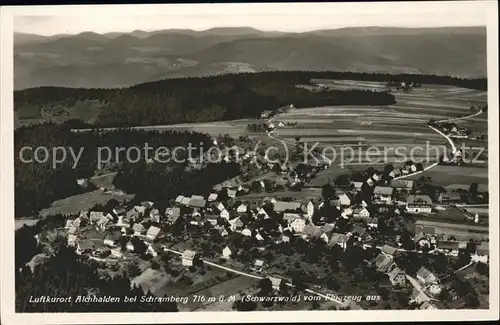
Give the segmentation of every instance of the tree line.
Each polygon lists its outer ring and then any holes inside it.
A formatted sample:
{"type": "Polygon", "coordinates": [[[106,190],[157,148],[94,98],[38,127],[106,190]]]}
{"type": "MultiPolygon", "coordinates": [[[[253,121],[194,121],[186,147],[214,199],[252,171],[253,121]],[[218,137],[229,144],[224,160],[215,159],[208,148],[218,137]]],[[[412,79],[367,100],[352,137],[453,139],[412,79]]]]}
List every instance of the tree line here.
{"type": "MultiPolygon", "coordinates": [[[[145,154],[142,150],[147,144],[150,148],[148,156],[153,158],[158,147],[172,148],[176,146],[186,147],[190,143],[197,148],[210,146],[211,140],[208,135],[195,132],[188,132],[168,131],[162,132],[122,129],[106,132],[72,132],[68,126],[51,123],[16,129],[14,137],[15,162],[14,166],[15,180],[15,216],[28,216],[34,214],[39,210],[50,205],[53,201],[87,191],[77,184],[77,179],[91,177],[99,166],[99,148],[110,148],[101,150],[101,161],[105,160],[112,164],[118,165],[128,159],[126,150],[118,151],[118,147],[128,149],[134,147],[141,149],[140,153],[131,149],[129,158],[134,160],[140,155],[140,161],[144,161],[145,154]],[[51,160],[56,156],[62,159],[62,151],[54,155],[53,149],[58,147],[65,148],[67,154],[67,158],[54,166],[51,160]],[[31,162],[26,162],[35,158],[35,148],[46,148],[47,152],[39,151],[39,158],[44,159],[47,153],[48,159],[45,163],[31,162]],[[74,160],[68,149],[72,149],[76,156],[81,151],[81,156],[74,160]],[[30,147],[33,149],[21,151],[22,147],[30,147]],[[25,163],[21,160],[20,153],[22,153],[25,163]]],[[[196,149],[192,155],[196,155],[196,149]]],[[[179,153],[185,154],[184,150],[179,153]]]]}
{"type": "Polygon", "coordinates": [[[185,164],[169,164],[149,163],[134,164],[128,163],[124,164],[112,183],[117,187],[129,193],[135,193],[138,200],[148,200],[163,204],[175,198],[179,195],[189,196],[199,194],[209,194],[212,190],[213,186],[226,180],[235,177],[240,174],[240,167],[238,163],[229,162],[231,163],[219,162],[221,163],[209,163],[203,169],[187,170],[185,164]]]}
{"type": "Polygon", "coordinates": [[[84,110],[89,108],[78,107],[78,103],[89,101],[97,101],[103,105],[95,124],[102,127],[142,125],[153,125],[224,120],[258,117],[262,111],[291,104],[298,108],[314,106],[335,105],[387,105],[395,103],[394,96],[389,93],[364,90],[326,90],[314,93],[296,86],[300,84],[309,84],[312,78],[339,80],[345,79],[364,81],[374,81],[394,83],[399,82],[410,82],[416,84],[437,84],[457,86],[475,89],[487,90],[487,79],[470,79],[445,76],[404,74],[395,75],[374,73],[328,72],[275,71],[271,72],[228,74],[198,78],[168,79],[140,84],[129,88],[109,89],[81,89],[57,87],[41,87],[16,91],[14,95],[14,106],[17,111],[35,111],[49,107],[58,108],[62,107],[84,110]]]}

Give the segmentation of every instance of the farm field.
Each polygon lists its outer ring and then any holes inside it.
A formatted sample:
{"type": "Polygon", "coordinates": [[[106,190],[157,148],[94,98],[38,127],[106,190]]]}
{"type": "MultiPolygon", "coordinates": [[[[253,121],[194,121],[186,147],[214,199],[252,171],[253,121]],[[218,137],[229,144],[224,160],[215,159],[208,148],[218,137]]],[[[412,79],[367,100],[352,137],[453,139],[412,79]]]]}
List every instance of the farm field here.
{"type": "Polygon", "coordinates": [[[57,214],[77,214],[83,210],[88,210],[97,204],[104,205],[112,199],[119,201],[129,200],[133,199],[134,195],[128,195],[107,194],[98,190],[84,193],[59,200],[53,202],[50,207],[44,209],[39,212],[39,216],[43,217],[45,216],[57,214]]]}
{"type": "Polygon", "coordinates": [[[251,123],[260,123],[260,120],[250,119],[240,119],[240,120],[208,122],[204,123],[190,123],[166,125],[146,126],[133,127],[133,129],[151,131],[189,131],[206,133],[214,137],[221,135],[228,134],[232,137],[236,138],[241,135],[250,134],[247,130],[247,125],[251,123]]]}
{"type": "MultiPolygon", "coordinates": [[[[244,276],[241,276],[222,282],[203,290],[195,293],[199,296],[203,296],[207,298],[211,297],[215,297],[217,300],[221,295],[226,301],[230,296],[238,294],[241,291],[245,291],[258,283],[258,280],[248,277],[244,276]]],[[[200,301],[195,302],[193,299],[190,299],[186,307],[190,310],[195,310],[202,309],[206,308],[214,311],[222,309],[223,310],[231,309],[233,302],[228,302],[230,301],[211,303],[205,300],[204,302],[200,301]],[[210,308],[207,308],[211,304],[210,308]]]]}
{"type": "MultiPolygon", "coordinates": [[[[470,105],[486,105],[486,92],[454,87],[431,85],[425,85],[408,93],[394,92],[397,104],[385,106],[342,106],[293,109],[274,118],[279,121],[297,123],[295,127],[281,127],[273,136],[283,140],[288,144],[294,144],[297,138],[309,148],[316,145],[326,157],[334,161],[331,167],[319,173],[307,186],[319,187],[342,174],[348,174],[358,171],[362,171],[369,167],[382,168],[385,163],[399,164],[411,158],[415,161],[421,162],[425,167],[437,161],[437,157],[446,150],[450,151],[446,140],[425,124],[431,119],[436,120],[454,118],[470,115],[470,105]]],[[[456,183],[457,178],[467,184],[474,182],[484,183],[488,178],[487,164],[464,167],[438,166],[426,172],[425,176],[430,176],[436,184],[445,185],[456,183]]],[[[332,89],[364,89],[379,90],[384,88],[383,83],[330,80],[321,80],[332,89]]],[[[479,131],[487,131],[487,114],[469,120],[457,121],[457,124],[479,131]]],[[[465,145],[486,147],[486,141],[466,140],[465,145]]],[[[422,174],[408,177],[410,179],[418,179],[422,174]]],[[[454,139],[458,146],[463,142],[459,139],[454,139]]]]}
{"type": "MultiPolygon", "coordinates": [[[[471,167],[449,166],[440,165],[426,172],[425,171],[425,176],[431,177],[434,184],[438,184],[442,186],[460,183],[468,187],[471,183],[488,184],[488,169],[484,168],[471,167]]],[[[411,175],[406,179],[417,179],[423,175],[411,175]]]]}
{"type": "Polygon", "coordinates": [[[259,201],[267,197],[272,197],[277,199],[279,198],[283,198],[287,197],[298,200],[305,200],[316,199],[321,197],[321,188],[304,188],[300,191],[278,191],[270,193],[266,192],[254,193],[244,195],[238,197],[238,200],[243,201],[259,201]]]}

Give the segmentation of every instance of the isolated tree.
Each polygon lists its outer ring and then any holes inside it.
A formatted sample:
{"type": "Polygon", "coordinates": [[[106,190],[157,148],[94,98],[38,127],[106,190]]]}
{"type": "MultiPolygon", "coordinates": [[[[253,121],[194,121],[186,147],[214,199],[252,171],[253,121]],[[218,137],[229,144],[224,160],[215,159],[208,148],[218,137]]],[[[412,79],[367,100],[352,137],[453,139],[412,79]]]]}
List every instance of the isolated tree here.
{"type": "Polygon", "coordinates": [[[259,280],[259,284],[260,292],[262,295],[266,295],[272,292],[273,288],[271,280],[267,278],[266,278],[259,280]]]}
{"type": "Polygon", "coordinates": [[[472,194],[470,195],[476,196],[478,193],[478,183],[474,182],[473,184],[472,182],[469,188],[469,192],[472,194]]]}
{"type": "Polygon", "coordinates": [[[334,187],[328,183],[322,187],[322,196],[324,200],[328,200],[333,199],[336,193],[334,187]]]}

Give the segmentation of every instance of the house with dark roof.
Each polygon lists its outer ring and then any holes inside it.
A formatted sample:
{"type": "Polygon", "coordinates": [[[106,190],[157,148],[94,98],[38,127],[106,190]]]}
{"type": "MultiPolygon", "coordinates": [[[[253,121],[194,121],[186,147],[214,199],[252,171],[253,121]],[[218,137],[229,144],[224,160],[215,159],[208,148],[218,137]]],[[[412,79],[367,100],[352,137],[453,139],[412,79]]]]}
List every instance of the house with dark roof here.
{"type": "Polygon", "coordinates": [[[373,260],[372,264],[376,267],[378,271],[382,273],[386,273],[390,268],[393,263],[393,257],[390,255],[382,253],[381,253],[373,260]]]}
{"type": "Polygon", "coordinates": [[[341,248],[345,250],[347,247],[348,242],[351,236],[347,234],[335,233],[333,233],[328,244],[329,247],[332,247],[336,245],[340,246],[341,248]]]}
{"type": "Polygon", "coordinates": [[[351,234],[356,235],[360,238],[361,238],[365,240],[371,240],[372,238],[368,232],[367,233],[367,229],[356,224],[350,232],[351,234]]]}
{"type": "Polygon", "coordinates": [[[412,191],[414,185],[414,181],[412,180],[401,179],[395,180],[397,179],[392,179],[390,182],[390,187],[391,187],[398,191],[404,190],[408,192],[412,191]]]}

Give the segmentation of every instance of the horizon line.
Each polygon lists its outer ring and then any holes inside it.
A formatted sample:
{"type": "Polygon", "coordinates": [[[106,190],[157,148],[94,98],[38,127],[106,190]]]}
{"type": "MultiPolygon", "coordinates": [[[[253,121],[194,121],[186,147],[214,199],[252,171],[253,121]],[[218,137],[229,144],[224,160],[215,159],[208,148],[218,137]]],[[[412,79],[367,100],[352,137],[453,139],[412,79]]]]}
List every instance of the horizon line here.
{"type": "Polygon", "coordinates": [[[135,32],[144,32],[149,33],[163,31],[188,31],[197,33],[201,33],[216,29],[232,29],[245,28],[254,30],[258,32],[293,34],[301,34],[322,31],[330,31],[348,29],[375,28],[387,29],[391,28],[402,29],[436,29],[459,28],[486,28],[486,25],[465,25],[455,26],[451,25],[447,26],[396,26],[371,25],[367,26],[350,26],[331,28],[309,29],[311,30],[297,31],[269,30],[256,28],[251,26],[216,26],[205,29],[174,28],[160,29],[135,29],[127,31],[116,31],[104,32],[104,33],[91,30],[87,30],[76,33],[60,33],[48,35],[15,31],[12,32],[15,34],[34,35],[43,37],[66,36],[75,36],[87,33],[91,33],[104,36],[104,35],[117,33],[128,34],[135,32]]]}

